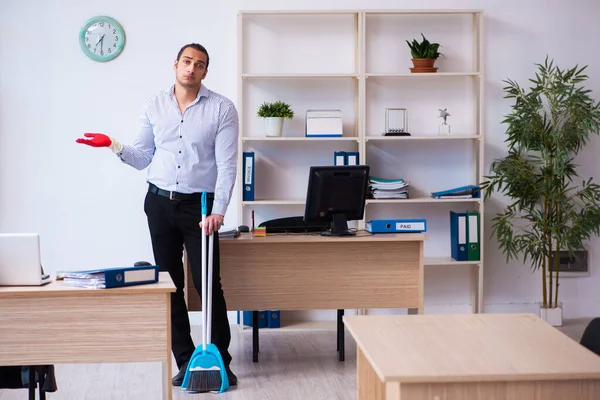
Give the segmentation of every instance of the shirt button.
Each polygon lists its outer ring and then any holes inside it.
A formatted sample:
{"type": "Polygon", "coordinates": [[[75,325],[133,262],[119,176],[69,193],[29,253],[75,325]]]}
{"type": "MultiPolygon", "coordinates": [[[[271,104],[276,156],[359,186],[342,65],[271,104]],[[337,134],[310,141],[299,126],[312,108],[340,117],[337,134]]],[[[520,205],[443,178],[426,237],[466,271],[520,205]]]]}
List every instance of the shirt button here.
{"type": "Polygon", "coordinates": [[[181,138],[182,138],[181,134],[180,137],[181,138]]]}
{"type": "Polygon", "coordinates": [[[178,152],[181,154],[181,151],[178,152]]]}
{"type": "Polygon", "coordinates": [[[185,120],[181,120],[181,123],[185,122],[183,121],[185,120]]]}
{"type": "Polygon", "coordinates": [[[180,168],[180,166],[177,167],[180,168]]]}

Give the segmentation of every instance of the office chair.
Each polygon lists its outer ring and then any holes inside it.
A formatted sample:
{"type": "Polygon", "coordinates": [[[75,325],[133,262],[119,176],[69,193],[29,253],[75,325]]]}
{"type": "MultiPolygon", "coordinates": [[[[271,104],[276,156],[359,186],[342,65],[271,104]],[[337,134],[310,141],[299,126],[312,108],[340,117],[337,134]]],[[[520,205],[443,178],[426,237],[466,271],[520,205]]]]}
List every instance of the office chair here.
{"type": "Polygon", "coordinates": [[[594,353],[600,356],[600,317],[591,320],[585,329],[581,339],[580,344],[588,349],[594,353]]]}

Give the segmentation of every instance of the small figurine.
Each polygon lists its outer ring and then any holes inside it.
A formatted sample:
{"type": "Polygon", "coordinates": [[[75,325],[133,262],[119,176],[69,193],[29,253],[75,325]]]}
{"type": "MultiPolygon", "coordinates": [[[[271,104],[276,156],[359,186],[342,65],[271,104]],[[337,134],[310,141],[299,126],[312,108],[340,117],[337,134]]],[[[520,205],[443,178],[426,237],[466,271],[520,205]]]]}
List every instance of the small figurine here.
{"type": "Polygon", "coordinates": [[[447,124],[447,117],[451,115],[447,112],[447,108],[442,109],[439,109],[440,113],[439,117],[443,119],[443,123],[439,126],[439,134],[442,135],[450,135],[450,125],[447,124]]]}
{"type": "Polygon", "coordinates": [[[447,112],[447,108],[443,109],[439,109],[440,113],[440,118],[443,118],[444,122],[443,123],[444,125],[448,125],[447,124],[446,120],[448,116],[452,116],[447,112]]]}

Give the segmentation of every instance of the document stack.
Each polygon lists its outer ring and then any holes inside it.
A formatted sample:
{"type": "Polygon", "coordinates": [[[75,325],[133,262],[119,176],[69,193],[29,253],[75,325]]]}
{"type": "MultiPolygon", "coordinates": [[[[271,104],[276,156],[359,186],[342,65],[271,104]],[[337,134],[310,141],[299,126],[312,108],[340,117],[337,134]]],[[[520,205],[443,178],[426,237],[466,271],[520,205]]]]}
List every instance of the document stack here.
{"type": "Polygon", "coordinates": [[[431,193],[431,197],[438,199],[455,199],[480,198],[480,187],[473,185],[468,185],[454,188],[442,191],[434,192],[431,193]]]}
{"type": "Polygon", "coordinates": [[[410,183],[402,179],[384,179],[371,176],[369,179],[369,197],[375,199],[408,199],[409,195],[407,189],[410,183]]]}

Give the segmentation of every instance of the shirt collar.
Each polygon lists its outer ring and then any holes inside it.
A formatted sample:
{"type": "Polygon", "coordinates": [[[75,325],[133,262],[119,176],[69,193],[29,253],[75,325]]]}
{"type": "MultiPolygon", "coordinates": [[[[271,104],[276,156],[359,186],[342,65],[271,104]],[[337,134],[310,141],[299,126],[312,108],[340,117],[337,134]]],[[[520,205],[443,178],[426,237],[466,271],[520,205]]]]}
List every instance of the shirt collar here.
{"type": "MultiPolygon", "coordinates": [[[[199,91],[196,100],[193,102],[197,102],[201,97],[209,97],[209,89],[203,84],[202,84],[199,91]]],[[[168,92],[172,99],[175,99],[175,84],[173,84],[168,90],[168,92]]]]}

